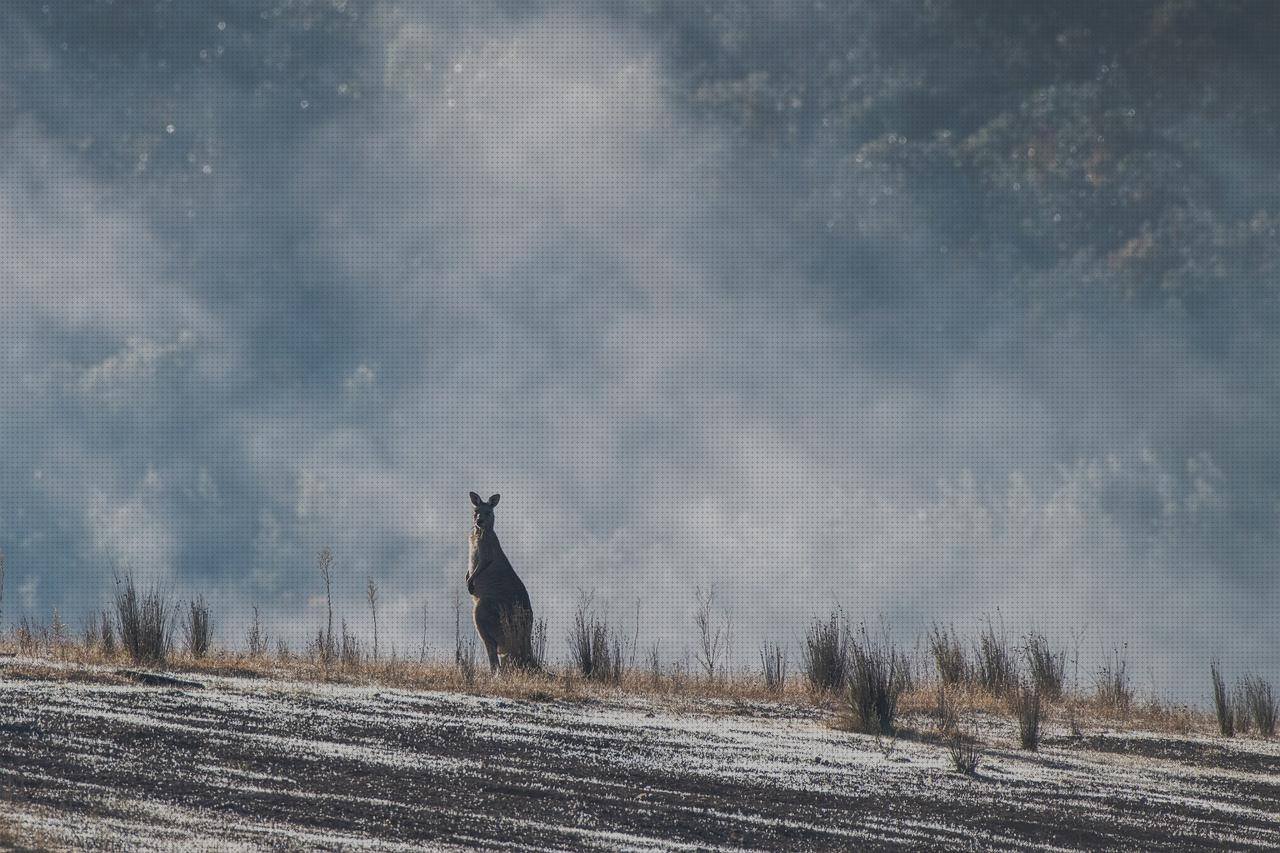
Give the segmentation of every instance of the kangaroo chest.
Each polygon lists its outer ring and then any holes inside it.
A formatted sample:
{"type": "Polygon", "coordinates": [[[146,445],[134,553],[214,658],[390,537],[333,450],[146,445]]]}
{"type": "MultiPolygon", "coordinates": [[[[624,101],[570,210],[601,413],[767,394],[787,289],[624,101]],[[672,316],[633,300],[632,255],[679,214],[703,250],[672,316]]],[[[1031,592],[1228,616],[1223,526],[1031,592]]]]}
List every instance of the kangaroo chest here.
{"type": "Polygon", "coordinates": [[[518,582],[513,569],[494,534],[490,533],[481,537],[473,535],[470,547],[468,576],[468,586],[473,596],[480,596],[502,591],[518,582]]]}

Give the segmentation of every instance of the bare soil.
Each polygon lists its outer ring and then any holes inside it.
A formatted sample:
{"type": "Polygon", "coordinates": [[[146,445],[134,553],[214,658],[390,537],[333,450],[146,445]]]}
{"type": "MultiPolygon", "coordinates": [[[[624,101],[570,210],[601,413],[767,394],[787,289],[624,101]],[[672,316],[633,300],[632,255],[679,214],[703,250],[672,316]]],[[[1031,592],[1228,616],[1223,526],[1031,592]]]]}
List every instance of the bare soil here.
{"type": "MultiPolygon", "coordinates": [[[[1039,754],[1018,751],[1013,722],[993,715],[971,716],[984,756],[976,778],[955,773],[945,747],[923,736],[889,741],[833,730],[826,712],[791,704],[709,702],[703,710],[675,710],[652,699],[533,700],[370,687],[182,674],[177,683],[131,678],[14,678],[0,668],[0,846],[107,849],[443,849],[876,849],[1053,848],[1193,849],[1280,848],[1280,746],[1273,742],[1089,728],[1079,738],[1052,727],[1039,754]]],[[[928,719],[906,720],[924,732],[928,719]]]]}

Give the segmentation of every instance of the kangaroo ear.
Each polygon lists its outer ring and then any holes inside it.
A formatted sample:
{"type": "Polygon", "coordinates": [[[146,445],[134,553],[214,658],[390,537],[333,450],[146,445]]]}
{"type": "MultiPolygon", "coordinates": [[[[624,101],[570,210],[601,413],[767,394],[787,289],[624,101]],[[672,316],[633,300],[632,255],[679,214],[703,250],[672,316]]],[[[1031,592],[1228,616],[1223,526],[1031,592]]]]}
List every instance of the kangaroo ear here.
{"type": "Polygon", "coordinates": [[[500,498],[500,494],[495,494],[490,497],[488,502],[491,508],[497,506],[500,498]]]}
{"type": "Polygon", "coordinates": [[[470,492],[469,495],[472,505],[477,507],[481,505],[482,501],[476,492],[470,492]]]}

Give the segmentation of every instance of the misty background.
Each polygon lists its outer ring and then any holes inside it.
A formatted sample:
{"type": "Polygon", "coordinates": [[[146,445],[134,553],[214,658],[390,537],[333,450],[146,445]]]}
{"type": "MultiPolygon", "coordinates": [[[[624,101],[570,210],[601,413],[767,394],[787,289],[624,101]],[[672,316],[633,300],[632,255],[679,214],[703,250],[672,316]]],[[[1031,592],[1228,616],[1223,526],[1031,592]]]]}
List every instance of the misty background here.
{"type": "Polygon", "coordinates": [[[2,625],[58,611],[72,625],[107,602],[116,572],[211,602],[219,643],[241,647],[255,603],[271,636],[302,644],[324,617],[315,553],[333,547],[341,616],[363,631],[367,577],[381,587],[383,647],[416,652],[423,631],[438,654],[453,649],[453,597],[465,574],[471,491],[502,494],[496,528],[559,655],[580,592],[629,631],[639,604],[640,642],[684,660],[699,588],[734,625],[736,664],[749,665],[765,637],[791,644],[835,604],[909,644],[934,620],[968,633],[996,612],[1013,637],[1033,628],[1080,653],[1082,679],[1114,648],[1126,646],[1136,689],[1195,701],[1206,695],[1208,657],[1280,678],[1280,441],[1278,65],[1279,10],[1264,2],[707,2],[564,3],[173,2],[7,2],[0,16],[0,545],[8,559],[2,625]]]}

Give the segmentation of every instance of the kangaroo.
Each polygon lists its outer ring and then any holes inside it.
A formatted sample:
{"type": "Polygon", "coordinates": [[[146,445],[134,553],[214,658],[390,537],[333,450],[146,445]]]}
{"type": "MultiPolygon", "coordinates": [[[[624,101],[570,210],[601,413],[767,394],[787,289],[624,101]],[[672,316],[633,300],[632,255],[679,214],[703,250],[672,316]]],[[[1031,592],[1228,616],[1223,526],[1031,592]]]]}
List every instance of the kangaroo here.
{"type": "Polygon", "coordinates": [[[474,492],[470,492],[474,526],[470,534],[469,563],[466,584],[474,603],[474,624],[487,652],[491,670],[496,671],[500,663],[529,664],[532,658],[531,647],[532,609],[528,593],[504,552],[494,530],[494,510],[501,496],[495,493],[486,503],[474,492]]]}

